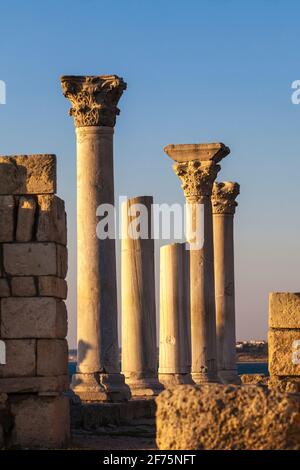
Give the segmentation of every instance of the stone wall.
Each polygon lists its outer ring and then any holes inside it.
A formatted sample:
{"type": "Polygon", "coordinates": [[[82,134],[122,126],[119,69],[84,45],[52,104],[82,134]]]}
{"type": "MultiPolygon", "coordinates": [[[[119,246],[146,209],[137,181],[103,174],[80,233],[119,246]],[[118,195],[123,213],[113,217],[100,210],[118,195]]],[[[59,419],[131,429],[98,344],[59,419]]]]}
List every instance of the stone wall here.
{"type": "Polygon", "coordinates": [[[268,340],[269,346],[269,365],[270,379],[269,386],[278,388],[282,390],[300,392],[300,293],[283,293],[271,293],[269,299],[269,336],[268,340]]]}
{"type": "Polygon", "coordinates": [[[67,285],[65,279],[67,271],[67,234],[64,201],[56,196],[56,157],[52,155],[0,157],[0,340],[4,342],[6,351],[6,364],[0,364],[0,392],[5,413],[10,413],[13,423],[5,427],[2,440],[6,446],[37,447],[59,447],[67,440],[69,432],[69,409],[68,399],[62,394],[69,388],[68,375],[68,346],[65,338],[67,333],[67,313],[64,301],[67,295],[67,285]]]}

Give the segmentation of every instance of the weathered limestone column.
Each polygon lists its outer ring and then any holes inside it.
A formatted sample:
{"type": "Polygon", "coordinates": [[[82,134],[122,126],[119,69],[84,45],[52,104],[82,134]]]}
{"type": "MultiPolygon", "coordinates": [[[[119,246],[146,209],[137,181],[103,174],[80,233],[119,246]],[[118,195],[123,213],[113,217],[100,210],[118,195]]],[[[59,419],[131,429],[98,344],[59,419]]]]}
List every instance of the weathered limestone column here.
{"type": "Polygon", "coordinates": [[[212,199],[213,219],[214,247],[215,287],[216,315],[217,341],[218,367],[218,373],[220,378],[223,383],[231,383],[240,384],[240,379],[237,373],[236,352],[235,313],[235,292],[234,269],[234,235],[233,222],[235,210],[237,204],[235,199],[239,193],[239,187],[238,183],[230,182],[215,182],[213,188],[212,199]]]}
{"type": "Polygon", "coordinates": [[[77,293],[78,353],[77,373],[73,377],[72,386],[75,392],[84,400],[120,400],[128,398],[129,394],[119,367],[119,353],[117,327],[117,302],[115,240],[111,238],[99,239],[96,234],[96,227],[99,219],[95,213],[99,205],[107,204],[114,205],[113,144],[114,125],[119,111],[117,104],[126,86],[122,79],[114,75],[108,76],[65,76],[61,79],[64,96],[73,104],[70,113],[74,118],[77,140],[77,293]]]}
{"type": "Polygon", "coordinates": [[[190,246],[190,286],[191,320],[192,372],[192,377],[195,383],[212,382],[218,381],[217,368],[216,335],[215,306],[214,275],[213,242],[212,213],[210,200],[213,183],[220,168],[218,162],[230,153],[230,149],[220,142],[210,144],[189,144],[169,145],[163,150],[176,162],[173,169],[182,182],[182,186],[186,200],[188,212],[186,232],[190,246]],[[202,236],[204,241],[202,247],[197,246],[195,239],[201,240],[202,236]]]}
{"type": "Polygon", "coordinates": [[[154,240],[151,235],[152,231],[152,209],[153,199],[150,195],[133,198],[124,202],[122,208],[122,239],[121,262],[122,306],[122,370],[132,394],[136,396],[155,395],[162,389],[162,385],[158,382],[157,373],[156,309],[155,304],[154,240]],[[134,235],[135,230],[140,232],[134,235]]]}
{"type": "Polygon", "coordinates": [[[186,383],[192,383],[190,372],[191,368],[190,335],[189,270],[189,256],[190,252],[185,243],[175,243],[161,247],[160,252],[160,336],[159,359],[159,379],[166,387],[186,383]]]}

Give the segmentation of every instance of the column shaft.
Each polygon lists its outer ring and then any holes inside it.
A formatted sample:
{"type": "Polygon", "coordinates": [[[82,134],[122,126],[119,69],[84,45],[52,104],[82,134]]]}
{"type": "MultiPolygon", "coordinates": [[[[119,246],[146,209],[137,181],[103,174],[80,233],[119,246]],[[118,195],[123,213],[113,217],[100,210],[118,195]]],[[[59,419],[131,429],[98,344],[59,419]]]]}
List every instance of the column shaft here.
{"type": "Polygon", "coordinates": [[[157,351],[154,264],[154,241],[151,235],[151,227],[152,219],[151,214],[153,198],[149,196],[141,196],[129,200],[123,203],[122,214],[122,239],[121,262],[122,308],[122,371],[133,395],[152,395],[162,388],[157,379],[157,351]],[[141,232],[146,223],[146,238],[142,238],[143,234],[137,238],[133,238],[132,228],[137,226],[136,221],[139,216],[141,232]]]}
{"type": "Polygon", "coordinates": [[[200,227],[204,235],[204,243],[202,249],[190,249],[190,288],[191,310],[191,329],[192,361],[192,374],[193,380],[197,383],[218,381],[217,374],[216,324],[215,309],[214,284],[214,264],[213,241],[212,216],[210,197],[205,197],[199,202],[203,204],[204,215],[203,219],[204,227],[200,227]]]}
{"type": "Polygon", "coordinates": [[[166,387],[178,384],[187,383],[191,383],[190,368],[191,370],[190,333],[189,268],[189,251],[184,243],[176,243],[161,247],[160,252],[160,337],[159,360],[159,379],[166,387]]]}
{"type": "Polygon", "coordinates": [[[104,203],[114,205],[113,154],[113,128],[92,126],[76,128],[77,142],[77,272],[77,301],[78,317],[77,321],[78,337],[78,357],[77,372],[90,373],[102,371],[108,373],[117,373],[119,369],[119,357],[117,333],[117,305],[115,239],[99,240],[96,233],[96,227],[99,220],[96,214],[97,207],[104,203]]]}
{"type": "Polygon", "coordinates": [[[234,226],[233,226],[235,207],[237,204],[234,200],[239,192],[239,186],[235,183],[225,182],[227,183],[215,183],[212,196],[213,214],[214,250],[215,286],[216,314],[217,340],[218,366],[218,373],[220,378],[223,383],[232,383],[239,384],[240,380],[237,373],[236,354],[235,310],[235,292],[234,269],[234,226]]]}

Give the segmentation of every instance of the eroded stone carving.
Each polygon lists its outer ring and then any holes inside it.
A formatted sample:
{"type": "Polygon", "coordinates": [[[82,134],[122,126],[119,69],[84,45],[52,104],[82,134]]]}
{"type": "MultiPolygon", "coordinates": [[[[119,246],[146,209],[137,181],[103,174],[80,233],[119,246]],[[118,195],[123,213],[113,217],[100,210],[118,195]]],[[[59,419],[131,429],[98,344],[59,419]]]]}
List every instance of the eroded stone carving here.
{"type": "Polygon", "coordinates": [[[234,182],[215,182],[213,186],[212,195],[212,203],[213,213],[218,214],[234,214],[236,206],[238,205],[235,199],[240,192],[240,187],[238,183],[234,182]]]}
{"type": "Polygon", "coordinates": [[[175,173],[181,180],[185,198],[188,200],[199,200],[203,197],[211,195],[213,183],[220,169],[220,166],[210,162],[188,161],[189,162],[176,163],[173,167],[175,173]]]}
{"type": "Polygon", "coordinates": [[[70,109],[69,114],[74,117],[75,127],[91,126],[103,126],[114,127],[116,120],[116,116],[121,112],[117,106],[119,100],[123,92],[127,86],[123,79],[115,75],[104,75],[100,76],[62,76],[61,83],[64,96],[71,102],[72,106],[70,109]]]}

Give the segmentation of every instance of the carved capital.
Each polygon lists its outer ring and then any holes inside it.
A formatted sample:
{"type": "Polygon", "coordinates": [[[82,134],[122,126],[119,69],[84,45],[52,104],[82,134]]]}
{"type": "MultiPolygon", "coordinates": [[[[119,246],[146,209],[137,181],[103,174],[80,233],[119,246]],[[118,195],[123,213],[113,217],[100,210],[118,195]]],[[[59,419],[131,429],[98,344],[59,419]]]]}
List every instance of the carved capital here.
{"type": "Polygon", "coordinates": [[[101,76],[62,76],[61,83],[64,96],[71,102],[72,106],[70,109],[69,114],[74,117],[74,122],[76,127],[91,126],[103,126],[114,127],[116,121],[116,117],[120,112],[117,106],[119,100],[123,92],[126,88],[126,84],[123,79],[115,75],[105,75],[101,76]]]}
{"type": "Polygon", "coordinates": [[[238,195],[240,191],[240,187],[238,183],[234,182],[215,182],[213,186],[212,196],[211,201],[212,199],[212,209],[214,214],[235,214],[235,209],[238,204],[235,200],[238,195]]]}
{"type": "Polygon", "coordinates": [[[193,160],[195,161],[182,162],[176,163],[173,167],[176,174],[181,180],[185,198],[190,201],[198,201],[203,198],[211,195],[213,183],[220,169],[220,166],[210,161],[203,161],[193,160]]]}

